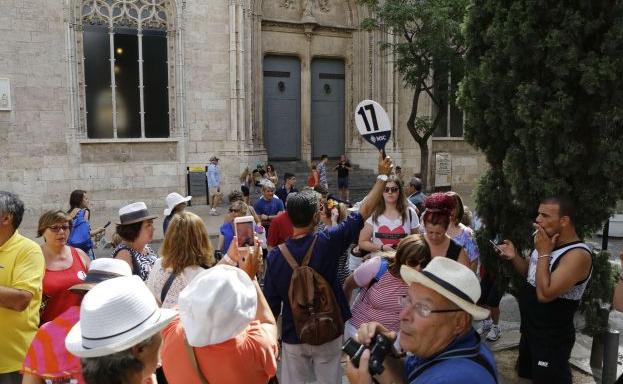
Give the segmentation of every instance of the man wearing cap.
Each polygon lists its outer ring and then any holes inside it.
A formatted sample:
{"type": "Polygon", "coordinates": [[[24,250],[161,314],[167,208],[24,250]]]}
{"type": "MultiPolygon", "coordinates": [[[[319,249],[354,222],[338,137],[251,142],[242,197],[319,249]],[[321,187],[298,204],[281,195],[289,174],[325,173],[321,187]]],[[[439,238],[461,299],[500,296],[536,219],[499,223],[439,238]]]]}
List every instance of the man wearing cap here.
{"type": "Polygon", "coordinates": [[[220,188],[221,178],[220,169],[218,166],[219,158],[213,155],[210,159],[210,163],[208,167],[207,175],[209,191],[210,199],[210,207],[211,205],[210,215],[218,215],[218,212],[216,210],[220,201],[220,188]]]}
{"type": "Polygon", "coordinates": [[[0,191],[0,383],[21,383],[22,378],[19,372],[29,345],[36,332],[39,325],[39,309],[42,297],[42,283],[45,267],[45,263],[41,248],[38,244],[18,233],[18,228],[21,223],[24,212],[24,204],[14,193],[0,191]]]}
{"type": "Polygon", "coordinates": [[[534,249],[528,259],[523,258],[511,241],[506,240],[496,248],[503,259],[510,261],[517,272],[528,280],[518,296],[519,307],[521,314],[521,335],[517,368],[519,377],[531,379],[535,383],[572,383],[572,378],[569,363],[570,354],[575,341],[575,328],[573,319],[591,275],[592,269],[592,257],[589,247],[582,242],[575,229],[575,207],[573,201],[567,197],[558,196],[544,199],[539,206],[534,225],[534,249]]]}
{"type": "Polygon", "coordinates": [[[162,362],[167,380],[172,383],[196,383],[200,382],[265,384],[276,373],[277,367],[276,357],[278,350],[276,321],[255,277],[259,268],[261,255],[260,246],[256,245],[254,252],[243,259],[237,255],[237,247],[230,247],[229,256],[240,261],[240,268],[227,265],[219,265],[206,270],[197,275],[181,293],[178,299],[180,318],[173,321],[163,332],[162,362]],[[206,379],[200,381],[200,376],[206,379]]]}
{"type": "MultiPolygon", "coordinates": [[[[374,376],[379,383],[439,383],[490,384],[497,383],[497,369],[492,353],[480,338],[472,326],[472,320],[486,319],[489,311],[476,305],[481,293],[477,277],[469,268],[446,257],[434,257],[422,272],[404,265],[401,268],[401,278],[410,285],[407,296],[402,297],[402,305],[399,342],[402,350],[413,354],[405,359],[398,358],[395,354],[386,357],[383,364],[385,368],[381,375],[374,376]]],[[[372,384],[372,378],[369,373],[370,349],[365,349],[360,360],[358,369],[349,361],[347,365],[347,374],[351,384],[372,384]]],[[[381,333],[394,342],[397,334],[389,331],[378,322],[365,323],[359,328],[356,337],[360,343],[369,346],[374,335],[381,333]]]]}
{"type": "Polygon", "coordinates": [[[349,306],[337,276],[339,258],[357,237],[366,219],[371,215],[381,198],[387,179],[392,167],[391,158],[379,156],[377,168],[379,173],[375,184],[357,213],[351,213],[346,219],[336,226],[316,233],[316,227],[320,220],[320,202],[316,192],[304,191],[296,194],[288,200],[287,211],[294,227],[292,237],[283,244],[272,249],[268,255],[264,289],[264,293],[275,317],[282,313],[282,340],[283,352],[279,383],[290,384],[309,382],[307,373],[313,370],[317,382],[323,384],[333,384],[341,381],[341,336],[319,345],[302,344],[296,330],[289,298],[289,289],[293,270],[279,248],[284,245],[297,263],[301,263],[308,250],[311,249],[311,258],[308,265],[323,277],[331,287],[336,299],[343,322],[351,317],[349,306]]]}
{"type": "Polygon", "coordinates": [[[94,287],[85,295],[80,308],[80,321],[72,327],[65,339],[65,346],[70,353],[81,358],[82,375],[87,383],[117,383],[142,384],[151,379],[159,363],[159,351],[162,341],[160,331],[176,316],[176,311],[158,307],[155,297],[138,276],[123,276],[105,280],[94,287]]]}
{"type": "MultiPolygon", "coordinates": [[[[81,374],[80,362],[78,358],[68,352],[64,345],[65,338],[73,325],[79,321],[80,311],[80,306],[72,306],[57,317],[41,326],[30,345],[23,367],[24,383],[45,382],[72,382],[72,380],[84,381],[81,374]]],[[[84,281],[68,289],[74,292],[84,294],[97,284],[108,279],[121,276],[130,276],[132,272],[128,264],[120,260],[109,258],[101,258],[92,261],[89,266],[88,272],[84,281]]]]}

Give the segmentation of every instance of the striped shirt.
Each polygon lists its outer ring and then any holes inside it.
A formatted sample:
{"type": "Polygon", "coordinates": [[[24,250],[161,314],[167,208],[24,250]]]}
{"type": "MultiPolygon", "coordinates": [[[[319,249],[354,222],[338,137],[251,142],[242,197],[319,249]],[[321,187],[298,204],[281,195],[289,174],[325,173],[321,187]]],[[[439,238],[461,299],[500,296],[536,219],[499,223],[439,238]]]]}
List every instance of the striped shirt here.
{"type": "MultiPolygon", "coordinates": [[[[395,277],[387,270],[378,281],[368,288],[370,282],[374,279],[374,275],[369,279],[357,279],[357,269],[354,273],[355,280],[360,287],[363,287],[352,308],[352,317],[350,321],[355,328],[359,328],[364,322],[377,321],[390,330],[398,332],[400,323],[400,312],[402,308],[398,301],[400,297],[407,295],[408,285],[399,277],[395,277]]],[[[376,257],[367,261],[358,268],[358,270],[368,268],[376,263],[377,266],[376,272],[380,266],[380,257],[376,257]]]]}

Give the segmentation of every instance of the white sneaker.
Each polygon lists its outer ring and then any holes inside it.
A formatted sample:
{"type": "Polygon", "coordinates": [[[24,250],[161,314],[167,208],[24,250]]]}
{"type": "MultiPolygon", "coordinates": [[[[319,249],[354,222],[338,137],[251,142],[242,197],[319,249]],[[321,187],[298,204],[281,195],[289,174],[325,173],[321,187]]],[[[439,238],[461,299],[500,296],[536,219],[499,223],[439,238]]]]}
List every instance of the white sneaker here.
{"type": "Polygon", "coordinates": [[[487,333],[486,338],[489,341],[497,341],[501,336],[501,330],[499,326],[500,325],[493,324],[489,332],[487,333]]]}
{"type": "Polygon", "coordinates": [[[493,324],[492,319],[486,319],[481,321],[481,326],[477,329],[477,333],[481,336],[487,336],[493,324]]]}
{"type": "Polygon", "coordinates": [[[218,211],[217,213],[216,209],[212,208],[210,211],[210,215],[214,216],[218,216],[218,211]]]}

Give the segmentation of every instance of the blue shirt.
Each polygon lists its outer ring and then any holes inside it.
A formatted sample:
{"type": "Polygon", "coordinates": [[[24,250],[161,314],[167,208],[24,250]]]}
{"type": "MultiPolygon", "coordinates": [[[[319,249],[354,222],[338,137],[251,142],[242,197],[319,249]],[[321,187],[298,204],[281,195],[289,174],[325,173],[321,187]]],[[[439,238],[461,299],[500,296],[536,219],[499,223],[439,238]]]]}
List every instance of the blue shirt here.
{"type": "Polygon", "coordinates": [[[265,200],[262,196],[254,205],[254,208],[257,214],[259,215],[263,214],[271,216],[275,215],[279,212],[284,210],[284,206],[283,202],[279,199],[274,197],[269,201],[265,200]]]}
{"type": "Polygon", "coordinates": [[[295,188],[293,187],[292,189],[288,190],[287,190],[285,186],[281,188],[280,188],[275,191],[275,195],[281,200],[285,203],[286,201],[287,195],[290,193],[295,193],[300,192],[295,188]]]}
{"type": "Polygon", "coordinates": [[[220,228],[220,233],[223,235],[224,239],[223,246],[221,250],[224,254],[226,253],[233,239],[234,233],[234,228],[233,223],[224,223],[220,228]]]}
{"type": "Polygon", "coordinates": [[[208,179],[208,186],[212,188],[215,188],[220,187],[220,171],[217,165],[213,163],[212,163],[208,165],[207,177],[208,179]]]}
{"type": "MultiPolygon", "coordinates": [[[[316,233],[317,239],[309,265],[326,279],[332,288],[341,311],[343,322],[351,318],[349,306],[337,276],[338,260],[341,254],[356,240],[364,222],[360,214],[352,212],[343,222],[336,226],[316,233]]],[[[297,336],[288,297],[288,290],[292,273],[291,268],[281,253],[278,247],[273,247],[268,255],[264,287],[263,292],[276,319],[281,312],[281,306],[283,302],[282,335],[283,342],[291,344],[301,344],[297,336]]],[[[299,265],[313,240],[315,234],[309,234],[303,237],[295,239],[288,239],[285,243],[299,265]]]]}
{"type": "Polygon", "coordinates": [[[470,359],[465,357],[457,357],[449,358],[433,365],[429,368],[425,370],[412,381],[411,375],[415,370],[430,361],[444,354],[478,348],[480,354],[490,365],[497,374],[497,370],[493,354],[485,344],[480,342],[480,339],[472,327],[467,334],[462,337],[455,339],[445,350],[438,354],[434,358],[424,359],[413,356],[408,357],[406,361],[406,373],[410,384],[438,384],[442,383],[447,384],[457,383],[466,384],[494,384],[495,380],[484,367],[470,359]]]}

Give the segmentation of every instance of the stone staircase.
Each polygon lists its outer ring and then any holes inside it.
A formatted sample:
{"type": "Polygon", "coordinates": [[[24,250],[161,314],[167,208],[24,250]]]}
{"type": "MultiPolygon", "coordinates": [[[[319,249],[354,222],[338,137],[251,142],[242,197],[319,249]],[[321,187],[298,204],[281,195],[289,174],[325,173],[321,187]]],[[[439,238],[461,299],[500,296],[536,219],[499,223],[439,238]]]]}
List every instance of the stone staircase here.
{"type": "MultiPolygon", "coordinates": [[[[352,169],[349,175],[349,179],[350,201],[353,203],[362,200],[371,188],[376,179],[376,172],[366,169],[361,169],[357,164],[352,164],[352,169]]],[[[296,185],[299,190],[306,186],[307,180],[309,173],[309,164],[304,161],[269,161],[274,167],[280,179],[280,183],[282,183],[284,173],[289,172],[295,174],[297,181],[296,185]]],[[[337,171],[332,171],[336,164],[336,160],[329,160],[327,164],[327,178],[329,186],[329,193],[334,195],[339,198],[339,192],[337,186],[337,171]]]]}

